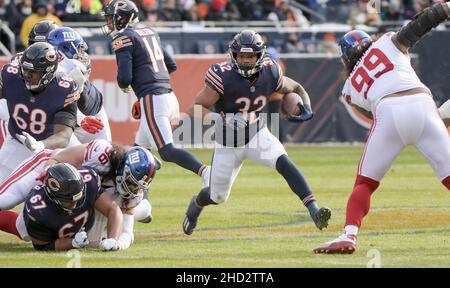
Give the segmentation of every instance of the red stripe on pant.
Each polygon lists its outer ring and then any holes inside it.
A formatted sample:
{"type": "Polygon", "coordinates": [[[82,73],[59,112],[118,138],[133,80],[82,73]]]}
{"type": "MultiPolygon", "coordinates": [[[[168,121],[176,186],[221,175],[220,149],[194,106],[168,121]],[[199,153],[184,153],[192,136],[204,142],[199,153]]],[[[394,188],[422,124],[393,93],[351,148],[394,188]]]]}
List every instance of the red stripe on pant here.
{"type": "Polygon", "coordinates": [[[153,95],[149,95],[144,98],[144,102],[146,109],[147,113],[146,114],[146,118],[147,122],[158,148],[159,149],[163,148],[165,145],[162,138],[162,135],[160,135],[157,129],[157,122],[156,124],[153,118],[154,111],[152,110],[152,106],[153,106],[151,101],[153,101],[152,96],[153,95]]]}
{"type": "Polygon", "coordinates": [[[363,217],[366,216],[369,211],[370,207],[370,202],[372,193],[378,188],[379,182],[375,180],[361,175],[357,175],[357,176],[352,193],[348,200],[347,204],[346,215],[346,221],[345,225],[352,225],[360,227],[362,222],[363,217]]]}
{"type": "Polygon", "coordinates": [[[44,161],[48,160],[51,153],[51,152],[44,150],[43,150],[36,155],[13,172],[5,182],[0,185],[0,194],[4,193],[10,186],[16,182],[25,175],[27,174],[34,169],[40,164],[44,161]]]}

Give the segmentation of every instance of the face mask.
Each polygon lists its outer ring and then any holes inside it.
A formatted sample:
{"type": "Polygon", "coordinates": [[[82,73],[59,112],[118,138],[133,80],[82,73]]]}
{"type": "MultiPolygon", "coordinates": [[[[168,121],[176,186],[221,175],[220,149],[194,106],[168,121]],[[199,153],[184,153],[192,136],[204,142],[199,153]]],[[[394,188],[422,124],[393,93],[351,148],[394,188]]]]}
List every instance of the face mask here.
{"type": "Polygon", "coordinates": [[[32,8],[30,7],[25,7],[21,8],[21,13],[24,15],[30,15],[32,12],[32,8]]]}

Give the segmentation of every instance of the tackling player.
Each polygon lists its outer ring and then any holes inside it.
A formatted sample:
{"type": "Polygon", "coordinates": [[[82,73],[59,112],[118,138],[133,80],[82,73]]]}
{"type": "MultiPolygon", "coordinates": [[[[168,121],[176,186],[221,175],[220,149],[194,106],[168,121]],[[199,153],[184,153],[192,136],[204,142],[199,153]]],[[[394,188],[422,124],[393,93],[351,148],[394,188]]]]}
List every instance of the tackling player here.
{"type": "Polygon", "coordinates": [[[356,30],[348,32],[339,43],[342,53],[342,58],[347,79],[342,93],[347,102],[366,115],[373,118],[373,124],[359,164],[355,184],[347,203],[344,233],[335,239],[313,250],[317,253],[353,253],[356,249],[356,238],[364,216],[369,212],[371,196],[379,186],[381,180],[395,159],[406,146],[413,145],[421,152],[432,167],[437,177],[446,188],[450,190],[450,139],[447,130],[443,124],[430,91],[420,80],[411,66],[409,54],[409,49],[419,41],[434,27],[447,20],[450,15],[450,2],[433,5],[415,16],[413,20],[396,33],[392,32],[387,33],[374,42],[369,35],[362,31],[356,30]]]}
{"type": "Polygon", "coordinates": [[[94,226],[95,211],[102,213],[107,219],[108,224],[107,239],[111,242],[115,242],[119,239],[122,223],[122,213],[117,205],[104,190],[101,186],[101,181],[98,175],[92,170],[88,169],[78,170],[74,167],[65,163],[51,165],[45,174],[44,185],[37,186],[29,193],[22,212],[17,219],[17,230],[23,240],[30,240],[37,251],[63,251],[75,248],[85,248],[89,243],[87,232],[94,226]]]}
{"type": "Polygon", "coordinates": [[[328,208],[318,208],[314,197],[302,173],[288,157],[285,149],[278,139],[270,133],[264,122],[260,117],[260,111],[266,106],[267,100],[275,91],[284,94],[292,92],[299,94],[302,101],[298,103],[301,114],[296,116],[290,115],[288,119],[295,122],[309,121],[313,116],[309,96],[302,86],[295,81],[283,75],[279,65],[265,54],[266,48],[260,35],[253,30],[243,30],[234,37],[229,46],[231,61],[213,65],[206,73],[205,85],[196,98],[194,103],[188,112],[191,117],[195,117],[193,112],[195,104],[200,106],[206,118],[215,122],[215,137],[216,145],[212,161],[210,187],[203,188],[198,195],[193,196],[186,213],[183,224],[184,233],[189,235],[193,232],[202,209],[207,205],[224,203],[228,198],[233,184],[242,166],[243,161],[248,158],[267,166],[275,169],[284,177],[291,189],[308,209],[315,224],[319,229],[326,228],[332,211],[328,208]],[[208,108],[213,106],[218,113],[212,113],[208,108]]]}
{"type": "Polygon", "coordinates": [[[71,78],[55,73],[58,66],[58,53],[49,43],[39,42],[30,46],[25,50],[18,63],[14,61],[2,67],[0,82],[0,98],[6,99],[10,116],[8,125],[9,135],[6,139],[0,151],[0,183],[2,183],[5,179],[18,164],[35,152],[45,148],[52,149],[65,147],[71,138],[76,122],[76,101],[79,97],[78,87],[71,78]]]}
{"type": "MultiPolygon", "coordinates": [[[[107,241],[102,244],[101,240],[105,238],[107,229],[107,219],[100,213],[96,213],[94,227],[89,231],[88,236],[90,243],[89,247],[100,247],[105,250],[121,250],[126,249],[134,242],[133,230],[134,220],[141,221],[150,216],[151,218],[151,206],[148,200],[142,198],[148,192],[150,184],[154,178],[157,171],[160,167],[160,163],[147,149],[140,147],[132,147],[125,153],[122,147],[114,144],[112,145],[102,139],[90,143],[81,157],[76,157],[77,151],[81,151],[82,145],[67,148],[58,152],[50,159],[37,166],[34,170],[29,172],[22,177],[16,177],[17,181],[5,182],[8,186],[2,185],[0,190],[6,188],[5,193],[0,194],[0,203],[16,198],[28,197],[31,187],[35,186],[45,179],[48,170],[43,169],[56,164],[63,160],[68,161],[82,168],[88,168],[98,172],[101,177],[101,185],[122,210],[123,214],[123,223],[121,237],[115,242],[107,241]]],[[[13,234],[23,239],[17,231],[20,230],[20,219],[14,211],[0,211],[0,230],[13,234]]]]}
{"type": "Polygon", "coordinates": [[[77,118],[77,126],[74,132],[80,143],[87,143],[95,139],[104,139],[111,142],[111,133],[107,115],[103,105],[103,95],[92,83],[89,79],[91,68],[91,60],[86,52],[88,48],[86,43],[78,32],[69,27],[61,27],[55,29],[48,34],[47,38],[47,42],[54,46],[60,54],[58,71],[62,72],[73,78],[84,89],[81,89],[80,98],[77,102],[78,109],[77,118]]]}

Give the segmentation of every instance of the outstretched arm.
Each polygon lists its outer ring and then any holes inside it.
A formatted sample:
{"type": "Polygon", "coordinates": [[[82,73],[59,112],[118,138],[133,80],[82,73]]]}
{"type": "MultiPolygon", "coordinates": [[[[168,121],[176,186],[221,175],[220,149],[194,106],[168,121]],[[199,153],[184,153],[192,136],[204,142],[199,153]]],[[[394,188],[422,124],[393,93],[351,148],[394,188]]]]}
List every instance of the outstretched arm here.
{"type": "Polygon", "coordinates": [[[450,2],[446,2],[440,3],[427,8],[423,11],[416,15],[412,21],[398,31],[392,38],[393,42],[399,50],[406,54],[410,48],[411,48],[418,42],[433,28],[437,26],[441,23],[447,20],[450,15],[450,2]]]}

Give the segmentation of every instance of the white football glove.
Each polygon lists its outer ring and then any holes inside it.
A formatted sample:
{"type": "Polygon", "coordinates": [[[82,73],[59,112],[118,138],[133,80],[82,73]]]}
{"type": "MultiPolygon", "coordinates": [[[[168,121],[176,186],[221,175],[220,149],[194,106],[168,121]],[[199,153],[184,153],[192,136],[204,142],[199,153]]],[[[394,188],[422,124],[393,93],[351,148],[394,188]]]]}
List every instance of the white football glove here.
{"type": "Polygon", "coordinates": [[[127,94],[132,92],[132,90],[131,86],[129,86],[125,88],[120,88],[123,92],[127,94]]]}
{"type": "Polygon", "coordinates": [[[87,234],[84,230],[82,230],[75,234],[74,238],[72,240],[72,244],[73,248],[83,248],[89,245],[89,242],[87,234]]]}
{"type": "Polygon", "coordinates": [[[229,118],[227,114],[226,122],[226,126],[229,128],[234,130],[241,129],[245,128],[247,125],[247,120],[243,113],[236,113],[236,114],[232,114],[234,115],[230,117],[229,118]]]}
{"type": "Polygon", "coordinates": [[[120,248],[117,242],[118,241],[113,238],[107,238],[109,239],[105,239],[100,242],[99,245],[100,248],[105,251],[116,251],[120,249],[120,248]]]}
{"type": "Polygon", "coordinates": [[[450,117],[450,100],[447,100],[446,102],[439,107],[439,112],[442,119],[449,119],[450,117]]]}
{"type": "Polygon", "coordinates": [[[16,138],[24,145],[30,150],[33,152],[38,152],[45,149],[45,146],[43,142],[42,141],[38,141],[32,136],[26,132],[24,132],[23,130],[22,135],[18,134],[16,134],[16,138]]]}

